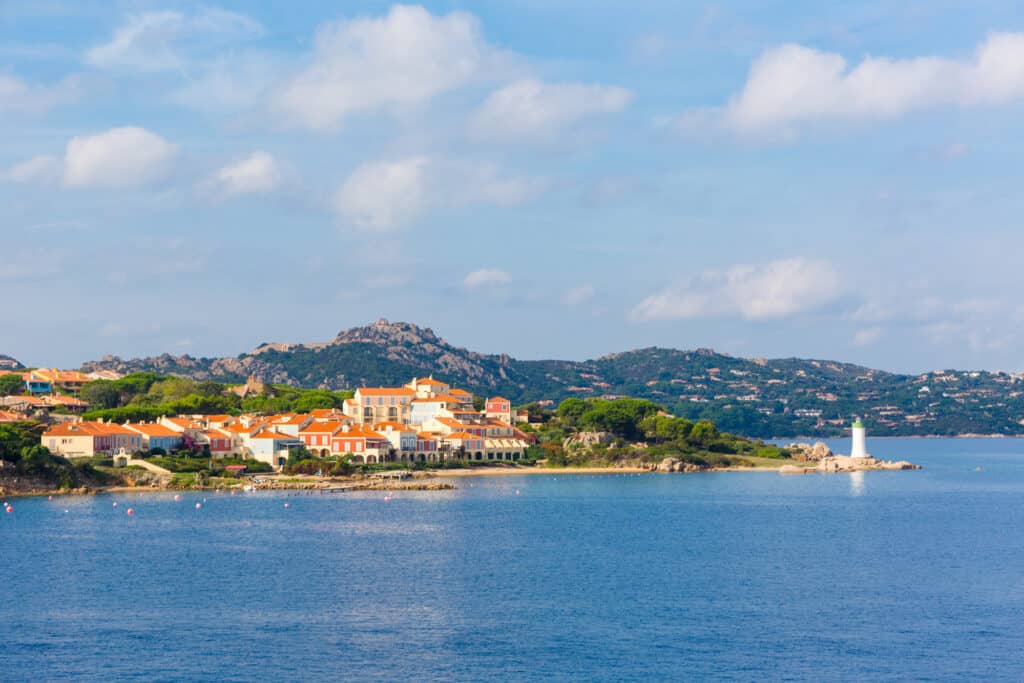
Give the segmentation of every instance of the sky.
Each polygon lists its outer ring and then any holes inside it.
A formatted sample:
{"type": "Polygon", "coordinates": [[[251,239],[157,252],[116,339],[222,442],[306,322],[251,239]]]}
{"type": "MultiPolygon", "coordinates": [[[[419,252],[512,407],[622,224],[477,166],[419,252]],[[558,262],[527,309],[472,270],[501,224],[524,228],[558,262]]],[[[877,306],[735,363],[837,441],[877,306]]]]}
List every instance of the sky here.
{"type": "Polygon", "coordinates": [[[385,318],[427,325],[452,344],[517,357],[583,359],[639,347],[710,348],[740,356],[828,358],[906,373],[941,368],[1023,370],[1022,165],[1024,134],[1024,16],[1015,2],[742,0],[726,3],[655,0],[487,0],[393,4],[382,2],[0,1],[0,351],[31,365],[71,367],[107,355],[237,355],[267,341],[325,341],[347,328],[385,318]]]}

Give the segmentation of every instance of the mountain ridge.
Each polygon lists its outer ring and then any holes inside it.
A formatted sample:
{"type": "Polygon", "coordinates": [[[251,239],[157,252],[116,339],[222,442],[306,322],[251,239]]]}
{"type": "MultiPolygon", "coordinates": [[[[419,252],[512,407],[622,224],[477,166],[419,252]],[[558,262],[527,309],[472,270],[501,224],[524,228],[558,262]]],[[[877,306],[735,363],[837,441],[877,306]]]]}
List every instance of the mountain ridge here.
{"type": "Polygon", "coordinates": [[[1024,434],[1024,376],[989,372],[939,371],[917,375],[903,375],[838,361],[792,358],[740,358],[705,348],[689,350],[653,347],[613,353],[584,361],[550,360],[518,360],[506,354],[484,354],[450,344],[428,327],[382,319],[368,325],[341,330],[330,342],[300,343],[262,343],[252,351],[233,358],[201,358],[166,355],[125,360],[112,356],[82,365],[82,370],[151,371],[206,380],[240,382],[253,375],[265,382],[336,390],[404,383],[414,376],[432,375],[480,394],[500,394],[519,404],[536,401],[558,402],[566,398],[632,396],[651,399],[686,417],[713,419],[724,429],[751,436],[839,435],[854,415],[868,418],[874,434],[945,435],[968,433],[1024,434]]]}

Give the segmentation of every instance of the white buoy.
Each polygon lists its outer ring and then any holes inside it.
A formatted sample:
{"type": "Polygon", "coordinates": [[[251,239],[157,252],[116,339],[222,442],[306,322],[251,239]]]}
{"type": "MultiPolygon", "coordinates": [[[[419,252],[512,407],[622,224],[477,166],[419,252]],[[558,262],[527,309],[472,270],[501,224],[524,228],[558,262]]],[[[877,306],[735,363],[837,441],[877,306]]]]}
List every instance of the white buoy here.
{"type": "Polygon", "coordinates": [[[202,504],[198,502],[195,505],[195,509],[199,510],[200,509],[202,508],[202,504]]]}
{"type": "Polygon", "coordinates": [[[290,507],[290,504],[286,502],[285,504],[284,502],[284,508],[286,508],[286,509],[290,507]]]}
{"type": "Polygon", "coordinates": [[[112,505],[113,507],[117,507],[118,505],[118,504],[115,500],[112,505]]]}
{"type": "Polygon", "coordinates": [[[175,494],[174,497],[174,501],[176,501],[176,502],[181,500],[181,496],[179,494],[175,494]]]}

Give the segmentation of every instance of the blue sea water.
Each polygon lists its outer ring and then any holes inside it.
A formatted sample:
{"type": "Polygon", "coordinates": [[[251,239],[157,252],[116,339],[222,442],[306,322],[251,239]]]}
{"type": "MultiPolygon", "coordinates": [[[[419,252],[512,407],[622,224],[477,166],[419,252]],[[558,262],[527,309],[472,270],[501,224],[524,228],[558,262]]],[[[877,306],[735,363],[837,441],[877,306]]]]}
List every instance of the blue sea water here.
{"type": "Polygon", "coordinates": [[[1024,440],[869,440],[874,455],[918,461],[923,471],[791,476],[757,472],[686,475],[579,475],[492,477],[459,480],[457,491],[384,494],[186,494],[180,503],[163,494],[14,499],[14,513],[0,515],[0,673],[4,682],[45,680],[246,681],[250,680],[515,681],[835,680],[1020,681],[1024,672],[1024,440]]]}

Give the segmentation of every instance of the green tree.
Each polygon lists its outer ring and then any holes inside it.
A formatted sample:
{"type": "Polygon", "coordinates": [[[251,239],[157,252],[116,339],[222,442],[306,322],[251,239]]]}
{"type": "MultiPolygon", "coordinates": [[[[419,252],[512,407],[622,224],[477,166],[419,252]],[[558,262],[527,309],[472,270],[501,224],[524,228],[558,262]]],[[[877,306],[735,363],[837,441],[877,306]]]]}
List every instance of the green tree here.
{"type": "Polygon", "coordinates": [[[572,423],[576,422],[587,410],[587,405],[584,400],[577,398],[567,398],[558,405],[557,412],[559,417],[572,423]]]}
{"type": "Polygon", "coordinates": [[[692,444],[702,447],[706,447],[719,438],[720,435],[718,430],[713,423],[707,420],[701,420],[694,425],[687,439],[692,444]]]}
{"type": "Polygon", "coordinates": [[[121,402],[122,390],[117,383],[110,381],[106,381],[101,380],[87,383],[83,387],[81,391],[81,399],[87,402],[91,408],[95,410],[116,408],[121,406],[121,402]]]}
{"type": "Polygon", "coordinates": [[[0,375],[0,396],[7,396],[19,394],[24,389],[25,385],[24,381],[20,373],[0,375]]]}

